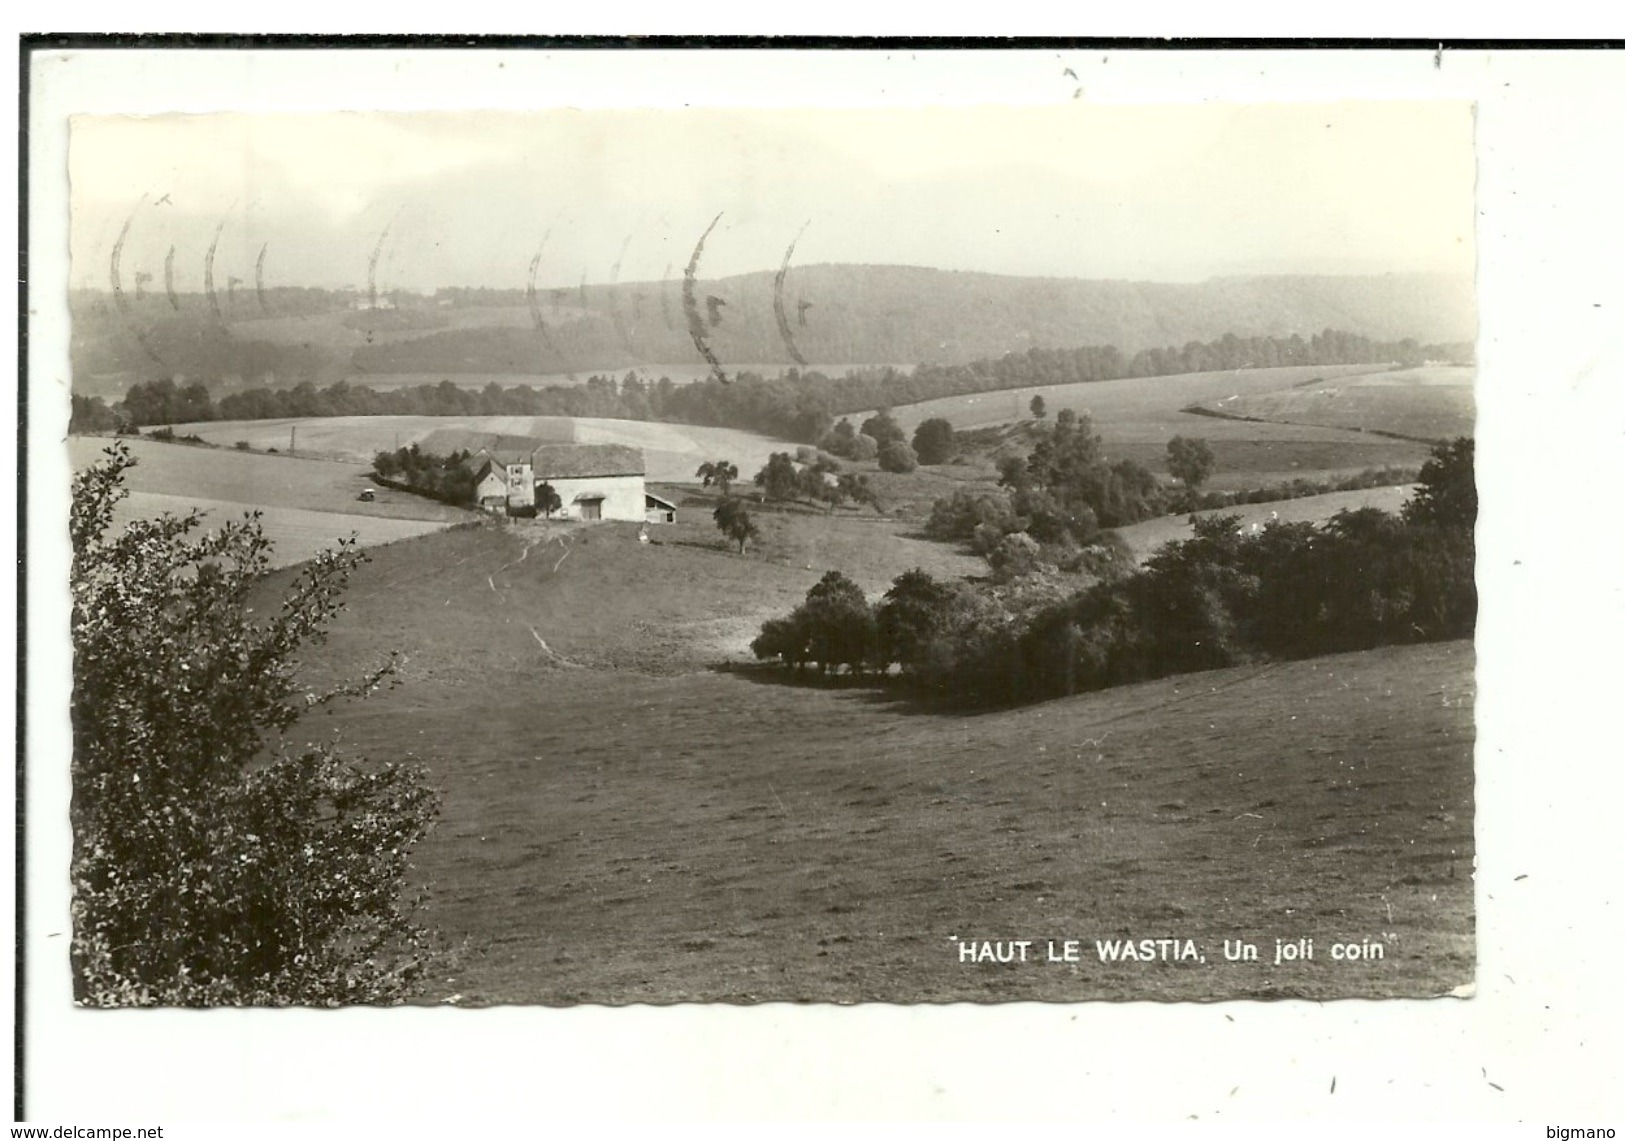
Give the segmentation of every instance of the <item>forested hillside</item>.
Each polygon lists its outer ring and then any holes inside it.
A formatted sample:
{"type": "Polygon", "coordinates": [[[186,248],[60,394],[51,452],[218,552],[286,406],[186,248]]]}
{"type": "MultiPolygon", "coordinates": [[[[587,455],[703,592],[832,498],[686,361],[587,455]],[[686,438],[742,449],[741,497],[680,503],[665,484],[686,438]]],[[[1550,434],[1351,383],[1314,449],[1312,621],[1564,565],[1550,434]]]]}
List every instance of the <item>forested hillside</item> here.
{"type": "Polygon", "coordinates": [[[72,350],[76,390],[112,398],[135,382],[175,375],[211,384],[328,384],[346,375],[408,373],[543,375],[623,369],[639,364],[678,366],[703,362],[691,336],[695,325],[725,369],[815,365],[953,366],[1030,350],[1111,344],[1128,357],[1148,348],[1237,337],[1307,337],[1330,328],[1380,341],[1471,342],[1477,333],[1471,279],[1442,275],[1235,277],[1190,284],[1024,278],[896,266],[822,265],[790,268],[775,308],[775,274],[764,272],[695,283],[696,323],[685,314],[681,280],[540,290],[532,299],[521,289],[441,290],[436,296],[390,295],[391,309],[358,310],[353,294],[284,290],[207,300],[199,296],[127,298],[122,309],[107,295],[88,291],[74,297],[72,350]]]}

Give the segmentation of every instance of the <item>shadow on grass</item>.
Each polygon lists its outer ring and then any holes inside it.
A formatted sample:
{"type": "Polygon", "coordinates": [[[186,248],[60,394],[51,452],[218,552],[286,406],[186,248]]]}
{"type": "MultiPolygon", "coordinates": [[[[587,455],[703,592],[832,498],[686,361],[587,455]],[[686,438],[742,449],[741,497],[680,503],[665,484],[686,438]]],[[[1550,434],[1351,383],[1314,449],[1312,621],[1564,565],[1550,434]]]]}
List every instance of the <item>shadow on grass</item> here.
{"type": "Polygon", "coordinates": [[[667,546],[692,548],[713,553],[721,553],[738,556],[739,552],[733,544],[722,541],[706,541],[690,539],[651,539],[651,545],[658,546],[667,546]]]}
{"type": "Polygon", "coordinates": [[[824,674],[815,670],[796,671],[775,663],[754,663],[722,662],[709,667],[712,672],[731,675],[758,685],[839,692],[853,700],[905,714],[960,718],[1001,712],[1013,707],[1008,703],[968,701],[963,694],[952,694],[911,688],[899,674],[880,675],[824,674]]]}

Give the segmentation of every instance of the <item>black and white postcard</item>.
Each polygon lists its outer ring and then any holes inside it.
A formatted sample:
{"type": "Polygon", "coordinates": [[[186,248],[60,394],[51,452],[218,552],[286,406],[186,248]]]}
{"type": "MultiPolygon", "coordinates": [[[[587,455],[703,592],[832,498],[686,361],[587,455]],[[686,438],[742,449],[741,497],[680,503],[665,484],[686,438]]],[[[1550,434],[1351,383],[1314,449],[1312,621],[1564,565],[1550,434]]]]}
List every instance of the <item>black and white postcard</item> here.
{"type": "Polygon", "coordinates": [[[29,967],[82,1034],[88,1017],[182,1019],[181,1008],[254,1008],[284,1030],[366,1006],[388,1026],[542,1027],[620,1007],[644,1026],[769,1016],[843,1036],[885,1007],[927,1037],[934,1020],[1089,1018],[1143,1036],[1168,1016],[1203,1018],[1204,1050],[1223,1051],[1223,1021],[1302,1019],[1305,1000],[1420,1000],[1446,1020],[1484,1001],[1483,659],[1482,430],[1495,306],[1483,292],[1483,74],[1452,83],[1425,53],[963,53],[967,91],[932,94],[951,60],[837,52],[317,51],[301,66],[296,52],[80,51],[34,61],[46,90],[84,68],[102,80],[89,95],[45,100],[50,160],[34,155],[31,241],[57,250],[31,295],[46,334],[31,356],[31,598],[57,663],[50,704],[31,709],[67,751],[29,750],[28,773],[68,825],[35,847],[29,967]],[[1281,97],[1243,76],[1279,67],[1281,97]]]}

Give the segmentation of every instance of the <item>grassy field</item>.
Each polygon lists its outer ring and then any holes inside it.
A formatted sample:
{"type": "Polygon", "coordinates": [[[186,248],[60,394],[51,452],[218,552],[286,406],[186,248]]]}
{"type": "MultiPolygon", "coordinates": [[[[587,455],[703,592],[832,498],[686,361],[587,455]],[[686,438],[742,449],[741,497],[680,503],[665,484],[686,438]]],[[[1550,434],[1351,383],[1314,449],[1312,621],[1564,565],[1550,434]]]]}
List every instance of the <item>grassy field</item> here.
{"type": "Polygon", "coordinates": [[[653,531],[658,542],[637,544],[634,527],[482,526],[380,548],[356,578],[346,611],[306,672],[314,683],[351,675],[392,648],[406,652],[403,686],[311,721],[359,754],[423,761],[446,794],[443,821],[415,858],[434,924],[469,953],[430,999],[470,1003],[1057,1000],[1440,995],[1473,980],[1472,647],[1443,644],[1201,674],[977,716],[924,713],[868,689],[784,685],[772,671],[706,668],[736,657],[758,614],[786,610],[827,565],[843,565],[873,592],[917,553],[950,574],[943,548],[876,535],[890,523],[838,515],[792,550],[775,534],[745,557],[720,549],[698,521],[653,531]],[[954,939],[1082,939],[1079,963],[961,964],[954,939]],[[1191,938],[1206,962],[1102,964],[1094,939],[1191,938]],[[1333,962],[1331,941],[1381,941],[1380,962],[1333,962]],[[1314,962],[1275,965],[1275,939],[1315,939],[1314,962]],[[1225,939],[1258,944],[1259,963],[1225,962],[1225,939]]]}
{"type": "Polygon", "coordinates": [[[943,416],[961,431],[1031,420],[1029,405],[1034,395],[1043,395],[1050,422],[1063,408],[1089,415],[1112,459],[1132,459],[1156,471],[1166,471],[1165,446],[1174,435],[1205,438],[1215,452],[1216,468],[1208,486],[1219,489],[1253,487],[1300,477],[1352,473],[1368,468],[1419,464],[1426,458],[1426,446],[1405,441],[1356,435],[1332,426],[1237,422],[1185,412],[1188,406],[1268,393],[1321,379],[1357,377],[1373,369],[1369,365],[1258,369],[1117,380],[968,395],[896,407],[894,416],[909,433],[924,419],[943,416]]]}
{"type": "Polygon", "coordinates": [[[650,527],[651,543],[637,542],[638,524],[585,525],[540,521],[453,531],[379,551],[348,597],[350,616],[335,629],[324,657],[324,676],[334,680],[369,664],[381,639],[407,655],[407,676],[458,686],[562,662],[605,669],[665,673],[702,670],[724,661],[751,661],[748,645],[766,618],[790,610],[827,569],[841,569],[875,596],[898,575],[917,566],[945,579],[985,573],[983,561],[944,545],[901,534],[906,525],[865,512],[757,514],[762,536],[742,557],[726,544],[705,509],[683,507],[677,524],[650,527]]]}
{"type": "Polygon", "coordinates": [[[354,536],[359,546],[370,548],[443,530],[445,523],[279,507],[256,508],[248,504],[205,498],[132,491],[114,510],[113,527],[120,528],[133,520],[154,518],[162,514],[184,514],[196,509],[204,515],[204,526],[212,529],[241,518],[250,510],[260,510],[262,532],[271,542],[270,565],[274,568],[296,565],[338,545],[341,540],[354,536]]]}
{"type": "Polygon", "coordinates": [[[226,448],[243,439],[256,449],[287,449],[293,431],[298,454],[368,464],[377,452],[409,445],[440,429],[453,427],[538,438],[549,442],[618,443],[643,448],[649,479],[670,482],[695,482],[695,469],[703,462],[720,458],[732,460],[743,473],[755,473],[773,451],[794,451],[794,445],[736,429],[591,418],[510,416],[469,417],[399,416],[353,416],[286,420],[220,421],[176,426],[177,433],[195,435],[226,448]]]}
{"type": "Polygon", "coordinates": [[[893,408],[893,416],[909,431],[926,418],[943,417],[960,430],[1030,419],[1029,405],[1034,396],[1043,396],[1049,419],[1065,408],[1091,415],[1098,426],[1119,425],[1123,440],[1159,435],[1166,440],[1161,428],[1186,405],[1244,394],[1273,391],[1315,378],[1342,378],[1380,371],[1371,365],[1347,365],[1235,370],[1045,386],[942,398],[893,408]]]}
{"type": "Polygon", "coordinates": [[[1469,367],[1436,366],[1297,385],[1274,391],[1238,395],[1204,402],[1201,406],[1222,414],[1287,424],[1322,426],[1347,430],[1388,432],[1411,437],[1441,439],[1473,434],[1475,415],[1473,384],[1476,370],[1469,367]]]}
{"type": "MultiPolygon", "coordinates": [[[[1415,487],[1409,485],[1398,487],[1383,487],[1336,493],[1198,512],[1200,516],[1237,515],[1242,526],[1262,525],[1273,518],[1286,522],[1324,522],[1340,511],[1372,507],[1396,514],[1412,496],[1415,487]]],[[[1137,557],[1143,559],[1167,542],[1189,539],[1193,534],[1188,514],[1155,518],[1117,529],[1117,534],[1126,542],[1137,557]]]]}
{"type": "MultiPolygon", "coordinates": [[[[468,513],[421,497],[378,487],[367,477],[367,468],[358,464],[190,446],[128,437],[124,441],[138,462],[125,479],[131,491],[177,496],[192,496],[265,508],[294,508],[366,518],[397,519],[447,523],[468,519],[468,513]],[[375,502],[360,503],[356,497],[366,488],[375,490],[375,502]]],[[[77,471],[101,459],[112,438],[75,436],[68,439],[70,462],[77,471]]]]}
{"type": "MultiPolygon", "coordinates": [[[[381,529],[326,643],[311,648],[302,678],[315,687],[354,678],[395,650],[401,654],[400,687],[316,714],[305,726],[357,755],[422,761],[445,794],[443,820],[414,857],[433,927],[467,949],[427,999],[461,1004],[815,1001],[964,1001],[1433,996],[1473,982],[1473,649],[1467,642],[1413,647],[1191,675],[994,713],[928,712],[879,689],[794,685],[751,662],[748,644],[767,617],[787,613],[827,569],[845,571],[874,598],[913,566],[953,580],[986,573],[984,562],[916,534],[931,497],[992,476],[985,459],[897,476],[871,473],[889,510],[754,507],[761,536],[743,556],[725,544],[709,519],[713,497],[692,491],[693,470],[703,459],[730,458],[747,479],[781,443],[726,430],[619,421],[405,417],[195,425],[224,450],[137,442],[133,511],[201,495],[213,513],[267,504],[283,561],[362,522],[381,529]],[[454,423],[499,432],[644,446],[655,490],[679,502],[679,521],[638,540],[639,525],[514,522],[441,529],[468,514],[386,490],[373,505],[356,502],[370,454],[454,423]],[[1199,960],[1102,963],[1094,940],[1190,939],[1199,960]],[[961,962],[959,945],[968,941],[1030,941],[1028,963],[961,962]],[[295,426],[300,447],[353,462],[237,452],[234,440],[281,448],[295,426]],[[1276,941],[1315,940],[1314,960],[1276,964],[1276,941]],[[1335,961],[1333,943],[1382,945],[1381,961],[1335,961]],[[1046,962],[1046,941],[1078,940],[1076,961],[1046,962]],[[1225,959],[1243,941],[1259,948],[1256,963],[1225,959]]],[[[1214,447],[1234,465],[1348,459],[1320,436],[1364,445],[1349,432],[1189,418],[1241,431],[1214,447]]],[[[1324,518],[1344,506],[1399,504],[1402,488],[1234,508],[1244,518],[1324,518]]],[[[1125,530],[1139,551],[1189,530],[1183,515],[1125,530]]],[[[75,465],[89,463],[105,441],[73,440],[75,465]]],[[[1387,452],[1416,461],[1418,445],[1372,440],[1387,452]]],[[[1167,437],[1120,446],[1160,451],[1167,437]]]]}
{"type": "MultiPolygon", "coordinates": [[[[363,503],[357,497],[363,488],[374,487],[363,468],[354,464],[292,458],[131,439],[124,441],[138,461],[125,477],[131,493],[114,513],[118,527],[133,519],[198,509],[206,513],[208,526],[217,526],[250,510],[260,510],[264,532],[273,543],[273,564],[280,566],[301,562],[355,532],[360,545],[370,547],[428,533],[470,518],[470,513],[399,491],[375,487],[375,502],[363,503]]],[[[69,437],[70,461],[77,472],[99,460],[112,440],[98,437],[69,437]]]]}

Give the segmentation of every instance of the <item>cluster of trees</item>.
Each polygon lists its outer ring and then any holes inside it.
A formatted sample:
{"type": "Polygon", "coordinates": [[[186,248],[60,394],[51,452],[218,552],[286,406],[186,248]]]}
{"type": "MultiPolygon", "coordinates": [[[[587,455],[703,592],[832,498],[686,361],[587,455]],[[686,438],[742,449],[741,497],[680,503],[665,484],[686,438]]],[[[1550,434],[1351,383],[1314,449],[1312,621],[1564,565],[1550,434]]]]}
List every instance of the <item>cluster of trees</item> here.
{"type": "MultiPolygon", "coordinates": [[[[1125,559],[1127,550],[1112,532],[1096,529],[1083,541],[1059,530],[1056,516],[1051,514],[1019,515],[1016,503],[1035,510],[1034,497],[1013,496],[1004,490],[982,491],[962,488],[934,502],[924,528],[926,536],[940,541],[965,543],[975,553],[985,557],[998,580],[1014,579],[1049,566],[1063,571],[1101,573],[1125,559]],[[1031,531],[1036,521],[1041,539],[1031,531]]],[[[1040,512],[1050,510],[1041,502],[1035,505],[1040,512]]]]}
{"type": "Polygon", "coordinates": [[[1032,520],[1026,530],[1041,542],[1061,541],[1068,537],[1080,544],[1091,540],[1101,527],[1118,527],[1163,513],[1166,500],[1156,476],[1141,464],[1126,460],[1108,463],[1089,417],[1065,408],[1057,417],[1053,428],[1040,436],[1027,458],[1008,457],[1000,463],[1001,485],[1011,489],[1016,512],[1032,520]]]}
{"type": "Polygon", "coordinates": [[[465,450],[443,456],[422,451],[415,443],[393,451],[381,451],[374,457],[373,470],[382,479],[402,484],[416,492],[452,504],[462,506],[471,502],[475,488],[474,476],[467,463],[470,453],[465,450]]]}
{"type": "Polygon", "coordinates": [[[802,449],[807,453],[801,466],[787,453],[773,453],[764,467],[752,478],[765,500],[784,502],[802,501],[823,506],[829,511],[850,502],[858,506],[869,505],[880,511],[880,500],[867,475],[860,473],[841,473],[837,463],[830,457],[810,449],[802,449]]]}
{"type": "Polygon", "coordinates": [[[877,460],[879,452],[879,440],[871,433],[859,431],[847,417],[843,417],[821,436],[817,443],[819,450],[856,462],[867,462],[877,460]]]}
{"type": "Polygon", "coordinates": [[[102,398],[77,394],[72,394],[71,401],[69,432],[73,434],[102,434],[112,432],[133,432],[134,428],[126,417],[113,410],[102,398]]]}
{"type": "MultiPolygon", "coordinates": [[[[921,365],[909,374],[890,367],[853,369],[838,377],[792,368],[772,378],[743,370],[724,383],[713,378],[679,386],[666,377],[652,383],[630,371],[622,378],[595,374],[579,385],[501,385],[493,381],[480,389],[464,388],[450,381],[385,390],[341,380],[321,388],[307,379],[291,387],[256,387],[211,400],[207,388],[196,381],[179,389],[168,379],[134,387],[124,401],[123,415],[137,425],[220,419],[254,419],[351,415],[549,415],[605,417],[734,427],[818,446],[837,455],[858,460],[877,458],[890,470],[909,470],[909,458],[924,463],[918,431],[912,445],[898,428],[890,458],[880,454],[884,440],[875,433],[832,424],[836,416],[941,397],[1034,386],[1219,369],[1292,364],[1391,363],[1460,356],[1453,346],[1422,346],[1410,341],[1386,342],[1329,330],[1309,338],[1240,338],[1230,335],[1211,342],[1143,351],[1127,358],[1112,346],[1030,350],[962,365],[921,365]]],[[[926,449],[939,456],[942,430],[934,426],[926,449]]],[[[427,367],[421,358],[400,364],[417,372],[427,367]]],[[[1042,401],[1033,401],[1034,416],[1042,415],[1042,401]]]]}
{"type": "Polygon", "coordinates": [[[122,400],[122,418],[137,426],[160,424],[168,425],[218,419],[210,391],[199,381],[178,386],[171,378],[132,385],[122,400]]]}
{"type": "MultiPolygon", "coordinates": [[[[824,506],[829,513],[849,502],[859,506],[868,505],[882,511],[880,497],[865,473],[839,473],[839,463],[827,454],[805,446],[798,451],[799,461],[784,452],[770,454],[768,463],[752,477],[761,502],[803,502],[824,506]]],[[[705,487],[718,486],[722,497],[712,516],[717,527],[743,554],[748,543],[760,536],[745,501],[731,495],[731,486],[739,477],[737,466],[725,459],[703,463],[696,472],[705,487]]]]}
{"type": "Polygon", "coordinates": [[[918,568],[900,575],[879,604],[871,607],[860,587],[840,572],[830,570],[808,591],[805,601],[786,617],[767,620],[751,648],[758,659],[777,659],[799,673],[809,669],[828,675],[844,669],[860,678],[869,669],[882,674],[894,664],[911,673],[930,661],[935,642],[963,610],[974,607],[974,596],[965,587],[937,581],[918,568]]]}
{"type": "Polygon", "coordinates": [[[248,605],[267,569],[269,545],[255,516],[200,535],[198,514],[138,521],[110,534],[111,516],[132,456],[116,444],[108,459],[76,476],[71,512],[72,764],[72,968],[75,999],[86,1006],[394,1003],[420,994],[444,951],[418,920],[421,903],[406,897],[410,852],[437,817],[439,798],[420,770],[348,760],[325,744],[299,745],[298,722],[304,714],[342,696],[365,694],[391,678],[394,662],[385,662],[353,686],[307,695],[295,681],[300,648],[321,639],[351,573],[366,558],[348,543],[307,563],[276,606],[248,605]]]}
{"type": "Polygon", "coordinates": [[[1169,471],[1184,484],[1183,490],[1164,487],[1150,471],[1132,462],[1107,463],[1087,418],[1064,409],[1027,458],[1007,457],[1001,462],[1001,488],[992,491],[963,488],[934,501],[923,531],[937,541],[964,543],[989,560],[995,571],[1009,578],[1045,564],[1071,570],[1100,567],[1116,561],[1115,552],[1103,548],[1105,530],[1159,514],[1195,512],[1366,488],[1401,485],[1417,480],[1416,468],[1386,467],[1339,478],[1316,480],[1300,478],[1286,484],[1243,491],[1203,492],[1201,486],[1212,472],[1216,459],[1207,440],[1176,436],[1167,444],[1169,471]]]}
{"type": "Polygon", "coordinates": [[[1099,542],[1103,528],[1115,528],[1166,512],[1169,495],[1152,472],[1133,461],[1108,462],[1088,417],[1063,409],[1052,428],[1042,433],[1028,457],[1007,456],[1000,462],[1000,491],[961,490],[935,501],[925,526],[926,535],[937,540],[965,542],[995,563],[995,568],[1018,574],[1030,561],[1068,565],[1076,562],[1079,550],[1099,542]]]}
{"type": "Polygon", "coordinates": [[[964,701],[998,703],[1034,700],[1187,671],[1222,667],[1250,660],[1297,657],[1470,636],[1476,620],[1473,529],[1477,511],[1471,439],[1441,445],[1421,472],[1421,490],[1398,517],[1372,508],[1341,512],[1325,525],[1275,523],[1255,533],[1239,528],[1235,516],[1193,520],[1195,538],[1166,546],[1136,571],[1118,574],[1028,614],[1014,613],[991,593],[934,581],[918,570],[901,577],[866,622],[839,577],[826,576],[823,592],[787,618],[770,621],[753,647],[759,657],[858,673],[897,664],[908,683],[964,701]]]}
{"type": "Polygon", "coordinates": [[[1423,523],[1367,508],[1342,512],[1321,529],[1307,523],[1269,525],[1256,535],[1236,529],[1234,516],[1197,519],[1194,539],[1165,548],[1131,576],[1097,585],[1038,616],[1017,635],[970,645],[937,680],[962,694],[988,693],[1010,700],[1032,700],[1193,670],[1217,668],[1257,659],[1300,657],[1472,635],[1476,615],[1472,531],[1423,523]]]}
{"type": "Polygon", "coordinates": [[[877,461],[882,470],[893,472],[907,472],[922,464],[932,466],[948,463],[959,453],[959,440],[950,421],[939,417],[927,419],[918,426],[911,441],[886,406],[855,428],[848,416],[839,420],[818,442],[819,449],[853,461],[877,461]]]}
{"type": "Polygon", "coordinates": [[[836,446],[831,449],[840,455],[849,455],[853,458],[874,458],[882,470],[895,473],[905,473],[915,469],[920,461],[908,438],[886,406],[865,420],[854,438],[849,420],[843,418],[826,437],[836,446]]]}

